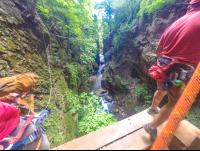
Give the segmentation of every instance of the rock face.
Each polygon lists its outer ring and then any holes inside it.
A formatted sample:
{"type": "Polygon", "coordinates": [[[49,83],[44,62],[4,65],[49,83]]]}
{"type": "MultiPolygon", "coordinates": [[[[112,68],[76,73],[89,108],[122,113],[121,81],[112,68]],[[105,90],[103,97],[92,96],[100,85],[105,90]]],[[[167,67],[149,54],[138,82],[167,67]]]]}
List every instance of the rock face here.
{"type": "MultiPolygon", "coordinates": [[[[69,111],[70,109],[70,103],[67,98],[71,93],[66,80],[65,75],[62,71],[60,67],[53,59],[52,54],[53,53],[51,48],[58,50],[65,49],[60,46],[55,37],[51,37],[52,42],[50,44],[50,36],[43,23],[41,18],[38,18],[38,23],[33,25],[32,23],[26,22],[24,20],[21,16],[22,13],[26,7],[25,1],[17,0],[1,0],[0,3],[0,71],[0,77],[5,77],[14,75],[20,73],[26,73],[31,72],[36,74],[40,76],[38,85],[35,90],[37,93],[35,97],[36,99],[34,103],[35,105],[35,111],[38,112],[45,108],[47,105],[49,100],[50,86],[50,77],[45,44],[46,43],[48,53],[50,57],[50,61],[52,80],[53,87],[52,90],[52,95],[50,103],[47,109],[51,109],[52,113],[46,121],[44,125],[48,132],[47,134],[52,147],[59,145],[76,138],[76,134],[75,133],[78,121],[78,115],[71,115],[69,111]]],[[[63,59],[66,65],[67,60],[69,63],[72,58],[70,53],[67,54],[71,57],[63,59]]],[[[83,68],[81,65],[83,72],[88,72],[87,68],[83,68]]],[[[94,68],[99,66],[94,64],[94,68]]],[[[65,43],[61,44],[65,47],[65,43]]],[[[91,64],[91,72],[93,70],[91,64]]]]}
{"type": "Polygon", "coordinates": [[[109,90],[117,100],[126,99],[129,95],[133,101],[135,92],[134,88],[142,82],[148,85],[148,86],[152,91],[156,91],[156,81],[148,76],[148,69],[156,62],[157,58],[155,51],[160,38],[165,30],[175,21],[181,17],[186,13],[187,7],[187,2],[188,1],[184,0],[185,4],[181,3],[176,3],[170,4],[166,6],[161,10],[156,13],[152,16],[148,16],[144,15],[142,20],[137,19],[134,21],[132,30],[123,34],[125,34],[124,39],[121,40],[122,45],[116,51],[112,44],[115,33],[107,39],[104,39],[104,53],[106,57],[106,66],[102,83],[103,88],[109,90]],[[121,94],[124,94],[125,97],[122,97],[121,94]]]}

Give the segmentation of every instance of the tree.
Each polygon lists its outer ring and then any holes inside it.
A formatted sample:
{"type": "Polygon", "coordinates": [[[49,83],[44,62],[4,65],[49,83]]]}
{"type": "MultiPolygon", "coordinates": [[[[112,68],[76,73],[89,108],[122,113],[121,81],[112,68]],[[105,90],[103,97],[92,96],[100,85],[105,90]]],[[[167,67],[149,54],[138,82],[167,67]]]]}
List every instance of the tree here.
{"type": "Polygon", "coordinates": [[[35,23],[37,23],[36,17],[36,13],[35,13],[37,2],[39,0],[34,0],[30,8],[27,8],[22,14],[23,19],[27,22],[27,21],[33,23],[37,24],[35,23]]]}

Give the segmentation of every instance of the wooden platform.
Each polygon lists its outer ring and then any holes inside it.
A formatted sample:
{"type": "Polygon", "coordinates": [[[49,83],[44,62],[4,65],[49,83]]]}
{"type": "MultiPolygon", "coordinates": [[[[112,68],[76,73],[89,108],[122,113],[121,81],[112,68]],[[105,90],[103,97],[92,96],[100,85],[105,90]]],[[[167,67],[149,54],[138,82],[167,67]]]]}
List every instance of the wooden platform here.
{"type": "MultiPolygon", "coordinates": [[[[147,123],[151,122],[154,118],[153,116],[148,115],[146,110],[144,111],[139,113],[129,118],[123,120],[119,122],[102,129],[98,130],[97,131],[76,139],[53,149],[54,150],[95,150],[99,149],[104,150],[144,150],[149,148],[152,144],[153,143],[151,139],[149,134],[145,132],[142,126],[147,123]]],[[[184,120],[181,123],[175,134],[176,137],[184,144],[188,147],[189,147],[196,138],[198,136],[200,136],[200,130],[190,123],[184,120]]],[[[162,130],[163,126],[167,123],[165,123],[158,128],[158,133],[162,130]]]]}

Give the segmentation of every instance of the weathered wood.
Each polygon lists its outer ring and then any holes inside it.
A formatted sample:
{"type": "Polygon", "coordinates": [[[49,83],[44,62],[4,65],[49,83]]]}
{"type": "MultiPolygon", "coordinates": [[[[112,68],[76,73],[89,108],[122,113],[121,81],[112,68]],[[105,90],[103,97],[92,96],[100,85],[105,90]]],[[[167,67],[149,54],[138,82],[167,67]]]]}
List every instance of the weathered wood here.
{"type": "MultiPolygon", "coordinates": [[[[72,141],[55,148],[52,150],[95,150],[100,148],[104,146],[103,150],[142,150],[146,149],[150,147],[152,143],[150,139],[150,135],[144,131],[145,130],[141,127],[146,123],[148,123],[152,121],[154,117],[147,114],[147,110],[144,111],[124,120],[92,133],[84,136],[72,141]]],[[[183,149],[185,148],[181,146],[190,146],[197,136],[200,136],[200,130],[196,127],[187,121],[183,120],[180,124],[178,128],[175,133],[175,137],[170,145],[173,150],[176,149],[183,149]],[[178,147],[179,145],[179,148],[175,148],[178,147]],[[175,145],[177,144],[178,146],[175,145]]],[[[164,123],[158,127],[158,134],[160,133],[163,128],[166,124],[166,122],[164,123]]],[[[170,148],[166,148],[167,151],[170,148]]]]}
{"type": "MultiPolygon", "coordinates": [[[[199,137],[200,135],[200,129],[199,129],[187,121],[185,120],[183,120],[180,124],[176,131],[175,130],[175,134],[174,135],[187,147],[189,147],[198,135],[199,137]]],[[[163,128],[166,124],[168,122],[165,122],[165,123],[158,127],[158,134],[160,133],[163,128]]]]}
{"type": "Polygon", "coordinates": [[[144,124],[149,122],[153,120],[153,117],[147,114],[147,110],[144,111],[139,113],[131,117],[114,124],[102,129],[98,130],[97,131],[84,136],[76,139],[53,149],[54,150],[95,150],[100,148],[132,132],[141,128],[144,124]]]}
{"type": "Polygon", "coordinates": [[[190,150],[200,150],[200,136],[196,138],[188,148],[190,150]]]}
{"type": "Polygon", "coordinates": [[[186,149],[188,148],[184,145],[186,144],[183,144],[175,135],[169,146],[170,149],[173,150],[181,150],[186,149]]]}
{"type": "Polygon", "coordinates": [[[102,150],[145,150],[149,148],[152,144],[152,141],[150,135],[143,129],[141,129],[137,131],[136,132],[131,134],[132,135],[129,135],[122,139],[108,146],[103,148],[102,150]]]}

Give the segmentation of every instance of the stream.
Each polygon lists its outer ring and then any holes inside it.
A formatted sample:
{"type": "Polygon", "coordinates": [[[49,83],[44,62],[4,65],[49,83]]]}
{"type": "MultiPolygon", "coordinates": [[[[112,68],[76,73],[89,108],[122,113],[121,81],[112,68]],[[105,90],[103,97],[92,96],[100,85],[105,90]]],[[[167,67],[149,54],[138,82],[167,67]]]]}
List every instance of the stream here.
{"type": "Polygon", "coordinates": [[[109,94],[107,90],[103,90],[102,88],[101,81],[103,76],[102,72],[105,66],[104,56],[102,54],[98,55],[100,56],[100,63],[99,68],[97,72],[97,77],[94,87],[93,92],[97,93],[98,92],[102,92],[99,95],[101,99],[100,105],[101,103],[102,107],[97,109],[97,110],[101,110],[107,112],[107,113],[111,113],[111,109],[113,102],[112,104],[112,100],[107,100],[109,94]]]}
{"type": "MultiPolygon", "coordinates": [[[[96,73],[96,80],[94,84],[94,87],[92,92],[101,98],[101,102],[100,103],[102,107],[97,109],[99,111],[104,111],[110,114],[113,114],[115,119],[116,119],[119,121],[131,116],[135,114],[135,110],[132,108],[133,104],[133,102],[128,102],[123,100],[119,101],[117,101],[109,94],[108,90],[103,89],[101,83],[103,76],[103,71],[105,67],[104,55],[101,54],[99,55],[100,59],[100,63],[99,67],[97,71],[95,71],[96,73]]],[[[139,84],[139,82],[137,78],[133,79],[134,86],[141,86],[141,84],[139,84]]]]}

